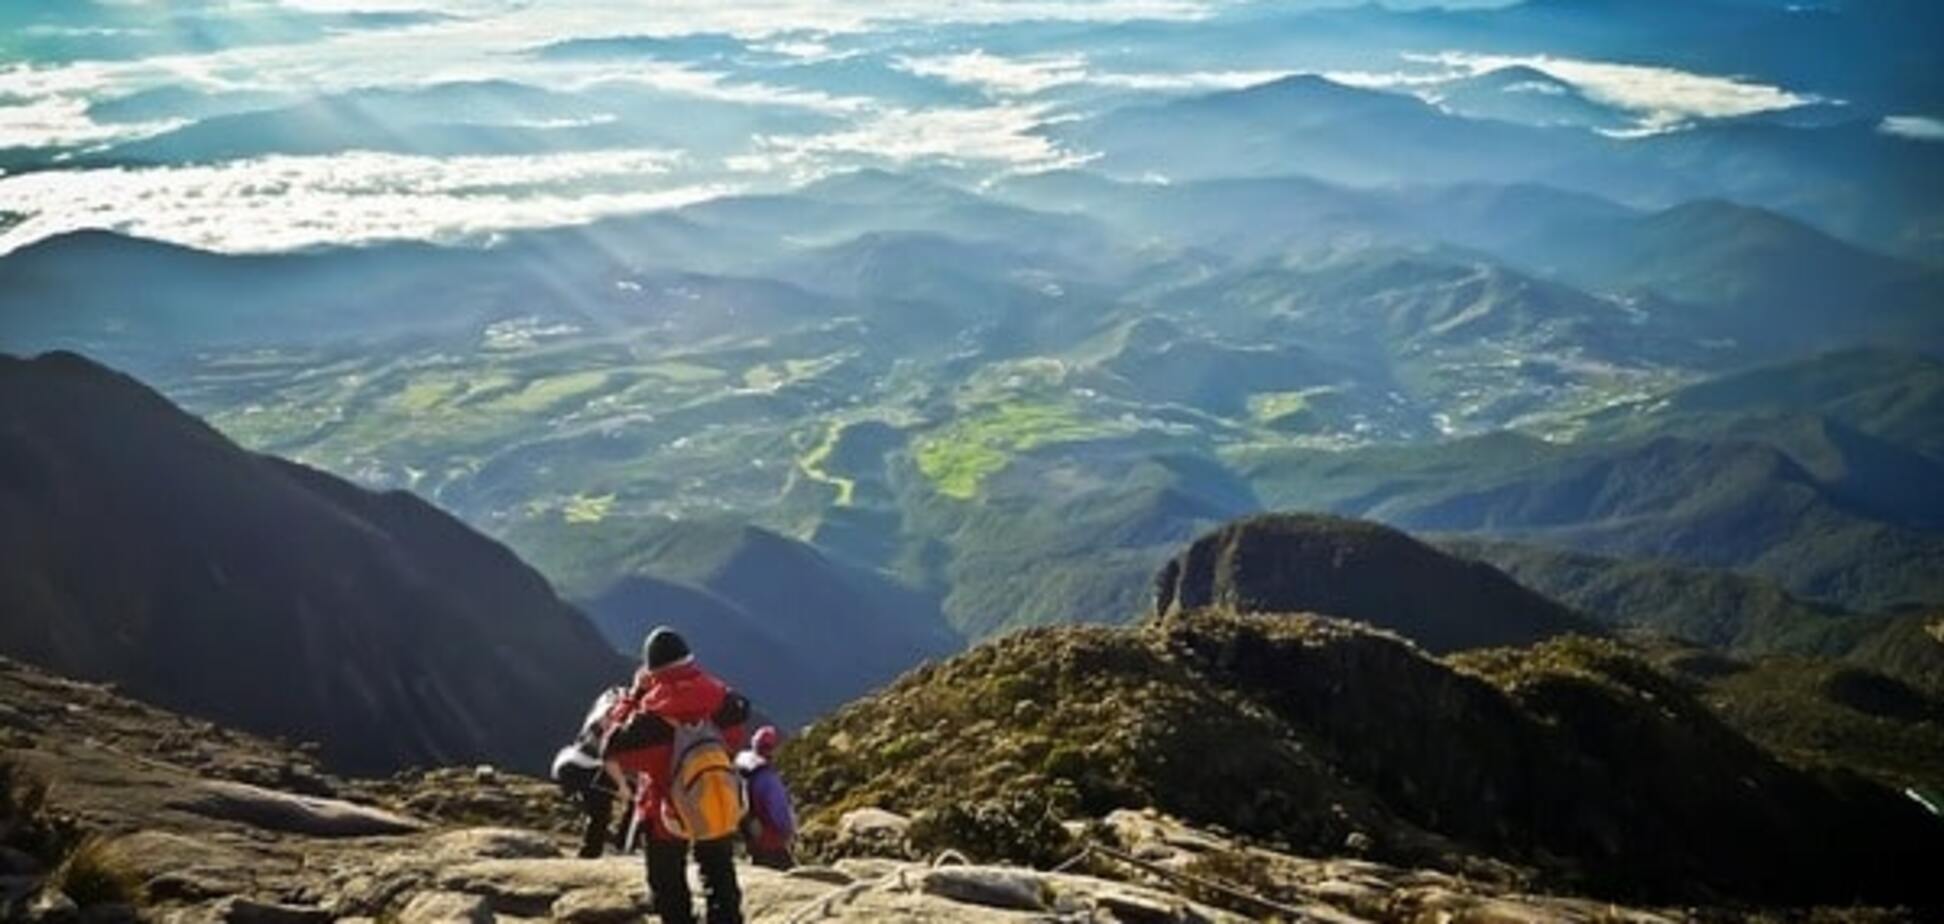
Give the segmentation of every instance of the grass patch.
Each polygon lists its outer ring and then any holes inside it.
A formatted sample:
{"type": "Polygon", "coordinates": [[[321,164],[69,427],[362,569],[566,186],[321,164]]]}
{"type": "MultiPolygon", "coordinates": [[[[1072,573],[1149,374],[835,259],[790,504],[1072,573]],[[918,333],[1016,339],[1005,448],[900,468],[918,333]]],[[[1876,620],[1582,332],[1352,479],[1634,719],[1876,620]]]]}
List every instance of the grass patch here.
{"type": "Polygon", "coordinates": [[[115,904],[138,906],[145,900],[142,875],[128,855],[100,837],[86,834],[72,819],[51,810],[48,783],[12,760],[0,760],[0,843],[33,857],[42,867],[50,870],[43,888],[59,891],[82,907],[115,904]]]}
{"type": "Polygon", "coordinates": [[[49,877],[49,886],[65,894],[81,907],[113,904],[140,905],[145,898],[141,873],[127,854],[102,838],[90,836],[81,841],[49,877]]]}
{"type": "Polygon", "coordinates": [[[644,376],[652,377],[679,384],[692,384],[717,381],[727,377],[724,372],[715,368],[695,363],[679,361],[666,361],[639,367],[637,371],[644,376]]]}
{"type": "Polygon", "coordinates": [[[437,407],[453,394],[460,384],[456,381],[444,378],[426,377],[412,380],[393,398],[400,410],[407,413],[423,413],[437,407]]]}
{"type": "Polygon", "coordinates": [[[956,420],[917,442],[915,457],[919,470],[944,495],[966,501],[976,496],[984,480],[1003,469],[1014,455],[1047,445],[1096,438],[1112,433],[1111,428],[1082,419],[1070,405],[1030,402],[1009,402],[982,408],[975,414],[956,420]]]}
{"type": "Polygon", "coordinates": [[[1301,413],[1309,408],[1309,394],[1305,391],[1287,391],[1262,393],[1251,395],[1248,400],[1249,409],[1253,417],[1259,420],[1270,421],[1293,414],[1301,413]]]}
{"type": "Polygon", "coordinates": [[[565,522],[572,524],[589,524],[601,522],[608,516],[616,496],[612,493],[597,496],[577,494],[566,500],[562,507],[562,515],[565,522]]]}
{"type": "Polygon", "coordinates": [[[577,397],[602,389],[608,383],[609,375],[603,371],[585,371],[529,380],[520,390],[496,398],[484,404],[482,410],[492,413],[525,414],[542,412],[577,397]]]}
{"type": "Polygon", "coordinates": [[[747,370],[743,377],[745,386],[757,390],[773,390],[798,381],[815,377],[833,369],[849,358],[851,354],[841,353],[811,358],[792,358],[774,362],[760,364],[747,370]]]}

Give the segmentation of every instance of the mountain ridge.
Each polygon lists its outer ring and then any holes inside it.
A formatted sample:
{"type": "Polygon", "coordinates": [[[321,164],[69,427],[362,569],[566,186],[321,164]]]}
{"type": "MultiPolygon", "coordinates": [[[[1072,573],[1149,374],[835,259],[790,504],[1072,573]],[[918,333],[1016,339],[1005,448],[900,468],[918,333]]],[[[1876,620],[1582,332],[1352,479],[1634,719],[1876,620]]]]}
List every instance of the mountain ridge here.
{"type": "Polygon", "coordinates": [[[11,513],[3,537],[8,565],[0,593],[12,615],[4,627],[6,650],[68,672],[120,682],[131,693],[258,731],[317,741],[333,763],[367,769],[477,759],[533,768],[584,707],[587,679],[623,675],[626,666],[601,645],[591,626],[509,551],[407,493],[373,494],[312,469],[246,452],[136,381],[71,353],[53,353],[37,359],[0,358],[0,467],[8,471],[0,501],[11,513]]]}

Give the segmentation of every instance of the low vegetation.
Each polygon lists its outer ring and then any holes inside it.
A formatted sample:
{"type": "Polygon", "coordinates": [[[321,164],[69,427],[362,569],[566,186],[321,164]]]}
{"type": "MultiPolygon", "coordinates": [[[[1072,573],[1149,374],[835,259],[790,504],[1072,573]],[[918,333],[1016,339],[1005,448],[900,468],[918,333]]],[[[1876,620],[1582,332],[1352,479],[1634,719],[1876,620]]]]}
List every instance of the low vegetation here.
{"type": "Polygon", "coordinates": [[[110,841],[97,836],[85,836],[67,855],[49,876],[46,888],[58,890],[83,908],[102,905],[140,905],[144,898],[143,885],[140,871],[127,854],[110,841]]]}
{"type": "Polygon", "coordinates": [[[1778,655],[1738,661],[1684,645],[1654,642],[1655,660],[1690,685],[1707,706],[1733,727],[1788,760],[1807,767],[1840,768],[1861,773],[1893,788],[1913,790],[1942,805],[1944,793],[1944,699],[1877,671],[1830,660],[1778,655]]]}
{"type": "Polygon", "coordinates": [[[45,874],[40,889],[63,894],[83,909],[106,905],[137,906],[144,900],[141,877],[128,856],[106,839],[85,832],[78,823],[53,809],[49,801],[49,784],[42,777],[13,760],[0,760],[0,845],[28,855],[45,874]]]}
{"type": "Polygon", "coordinates": [[[783,757],[813,827],[832,825],[847,810],[870,806],[933,819],[933,841],[983,856],[1044,863],[1049,856],[1022,832],[1052,821],[1084,820],[1117,808],[1150,808],[1306,854],[1332,855],[1354,841],[1377,859],[1464,869],[1475,857],[1527,866],[1557,887],[1660,900],[1744,895],[1793,900],[1900,900],[1926,878],[1910,859],[1943,845],[1933,821],[1907,799],[1852,777],[1818,775],[1787,766],[1725,725],[1687,686],[1617,640],[1574,637],[1436,661],[1396,637],[1318,617],[1182,612],[1135,629],[1080,627],[1023,631],[910,673],[888,689],[811,726],[783,757]]]}
{"type": "Polygon", "coordinates": [[[1002,470],[1015,455],[1051,444],[1089,439],[1112,434],[1112,428],[1086,418],[1066,404],[1021,401],[1000,403],[959,418],[916,442],[916,463],[920,471],[933,482],[940,494],[965,501],[977,497],[982,481],[1002,470]]]}
{"type": "Polygon", "coordinates": [[[25,852],[47,867],[51,867],[74,850],[83,836],[74,822],[53,812],[48,803],[49,783],[13,760],[0,760],[0,842],[11,848],[25,852]]]}

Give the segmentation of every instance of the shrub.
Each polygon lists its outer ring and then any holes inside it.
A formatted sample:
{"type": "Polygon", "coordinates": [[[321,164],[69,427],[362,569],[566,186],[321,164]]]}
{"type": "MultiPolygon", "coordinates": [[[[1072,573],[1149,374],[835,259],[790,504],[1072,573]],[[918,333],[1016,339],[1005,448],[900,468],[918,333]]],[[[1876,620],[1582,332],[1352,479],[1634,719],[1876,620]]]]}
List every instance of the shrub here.
{"type": "Polygon", "coordinates": [[[51,811],[48,804],[48,784],[17,762],[0,760],[0,842],[26,852],[48,867],[56,866],[81,840],[80,832],[73,822],[51,811]]]}
{"type": "Polygon", "coordinates": [[[913,819],[909,837],[915,850],[924,856],[951,849],[979,862],[1006,861],[1047,868],[1068,859],[1075,849],[1071,835],[1055,816],[1049,802],[1023,797],[967,803],[953,803],[921,813],[913,819]]]}
{"type": "Polygon", "coordinates": [[[59,891],[82,907],[111,904],[140,905],[143,899],[142,878],[130,857],[101,838],[84,835],[77,823],[51,810],[48,800],[49,784],[15,761],[0,761],[0,842],[28,853],[51,870],[44,887],[59,891]]]}
{"type": "Polygon", "coordinates": [[[140,905],[144,897],[142,877],[130,858],[122,851],[100,837],[89,836],[82,839],[57,868],[49,880],[49,886],[58,889],[82,907],[110,904],[140,905]]]}

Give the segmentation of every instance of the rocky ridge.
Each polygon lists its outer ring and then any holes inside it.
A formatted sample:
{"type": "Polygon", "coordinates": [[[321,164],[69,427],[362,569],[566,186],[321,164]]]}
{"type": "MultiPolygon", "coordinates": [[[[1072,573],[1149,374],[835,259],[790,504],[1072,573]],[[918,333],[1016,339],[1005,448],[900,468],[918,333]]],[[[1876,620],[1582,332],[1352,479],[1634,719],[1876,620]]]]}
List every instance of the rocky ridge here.
{"type": "MultiPolygon", "coordinates": [[[[144,897],[144,907],[74,905],[35,891],[47,870],[13,869],[0,880],[0,916],[13,920],[301,923],[340,920],[384,922],[518,921],[620,922],[648,920],[640,862],[631,856],[587,861],[566,858],[568,817],[547,783],[483,768],[455,768],[378,780],[342,779],[321,771],[306,750],[185,718],[126,699],[107,686],[67,680],[0,658],[0,762],[52,780],[50,811],[95,835],[144,897]]],[[[1506,920],[1660,921],[1662,916],[1585,903],[1531,896],[1442,874],[1353,861],[1322,861],[1253,851],[1155,814],[1117,813],[1093,833],[1143,864],[1136,867],[1084,857],[1064,872],[1049,872],[952,855],[916,857],[905,818],[863,811],[848,825],[858,844],[876,839],[877,855],[848,857],[785,874],[742,866],[749,921],[1012,921],[1239,922],[1262,917],[1261,905],[1234,911],[1235,896],[1204,892],[1191,883],[1241,856],[1263,864],[1257,901],[1288,902],[1314,920],[1506,920]]]]}
{"type": "Polygon", "coordinates": [[[1397,636],[1324,616],[1183,611],[1135,629],[1072,627],[1021,632],[917,671],[810,728],[783,759],[813,822],[830,831],[851,810],[880,807],[914,816],[912,835],[921,847],[958,846],[1043,865],[1079,844],[1061,839],[1061,821],[1105,817],[1119,808],[1152,807],[1292,854],[1358,856],[1403,867],[1431,867],[1518,891],[1538,887],[1623,901],[1780,905],[1935,902],[1927,873],[1915,858],[1944,848],[1944,826],[1909,799],[1850,774],[1793,767],[1741,736],[1705,707],[1694,690],[1615,640],[1565,637],[1525,649],[1491,649],[1437,660],[1397,636]]]}

